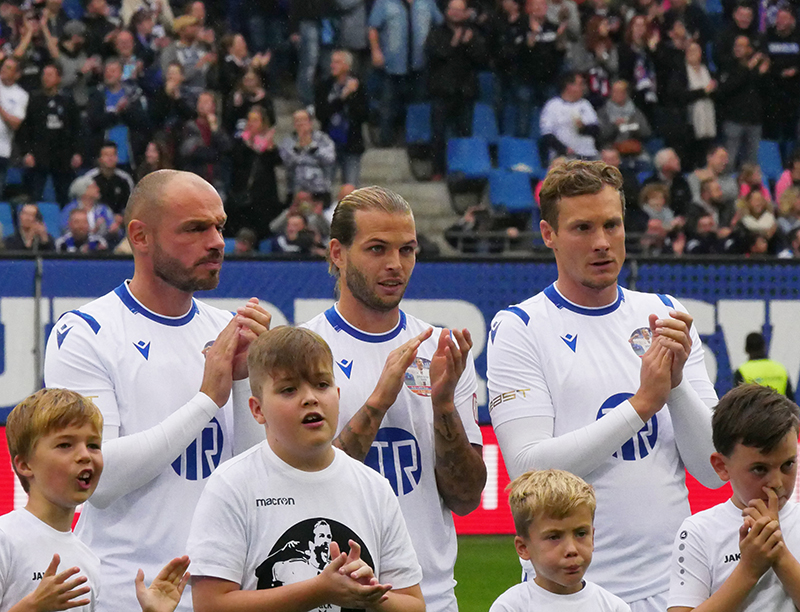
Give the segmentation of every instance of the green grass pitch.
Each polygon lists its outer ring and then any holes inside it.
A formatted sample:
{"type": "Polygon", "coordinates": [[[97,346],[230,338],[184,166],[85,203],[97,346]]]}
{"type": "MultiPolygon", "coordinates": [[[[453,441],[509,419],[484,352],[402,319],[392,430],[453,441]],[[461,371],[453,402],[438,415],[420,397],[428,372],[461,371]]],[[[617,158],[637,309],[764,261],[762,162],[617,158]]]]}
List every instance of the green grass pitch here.
{"type": "Polygon", "coordinates": [[[513,535],[501,535],[483,536],[470,535],[458,537],[458,555],[455,567],[455,577],[458,583],[455,589],[460,612],[487,612],[492,603],[500,594],[513,585],[519,583],[521,578],[521,568],[513,544],[513,535]]]}

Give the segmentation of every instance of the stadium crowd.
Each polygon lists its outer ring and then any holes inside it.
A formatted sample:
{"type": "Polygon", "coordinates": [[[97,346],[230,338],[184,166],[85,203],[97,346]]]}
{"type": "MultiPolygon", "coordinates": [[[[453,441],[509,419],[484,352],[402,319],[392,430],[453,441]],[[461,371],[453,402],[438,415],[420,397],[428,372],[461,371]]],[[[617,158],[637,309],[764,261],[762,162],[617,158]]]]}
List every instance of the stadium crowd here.
{"type": "MultiPolygon", "coordinates": [[[[488,99],[502,134],[534,140],[544,169],[566,158],[603,159],[623,170],[627,203],[626,229],[640,238],[631,249],[649,255],[732,254],[800,256],[800,155],[794,154],[800,105],[800,36],[796,23],[797,5],[789,0],[626,1],[592,0],[318,0],[205,0],[11,0],[0,3],[0,184],[4,200],[15,202],[14,235],[6,228],[6,249],[36,248],[80,252],[126,247],[121,211],[137,180],[155,169],[174,168],[195,172],[213,183],[223,197],[229,217],[225,235],[238,236],[236,253],[252,252],[267,238],[272,251],[315,255],[326,246],[335,185],[358,187],[364,146],[398,146],[408,103],[430,102],[432,179],[446,174],[447,137],[471,135],[475,102],[488,99]],[[296,108],[293,135],[276,141],[276,97],[289,98],[296,108]],[[48,235],[38,210],[20,205],[50,200],[61,207],[60,236],[48,235]],[[770,168],[759,168],[761,142],[774,153],[770,168]],[[280,189],[275,167],[284,165],[287,189],[280,189]]],[[[496,229],[529,230],[539,215],[508,215],[499,210],[471,211],[458,227],[470,232],[496,229]]],[[[458,242],[463,251],[476,250],[480,240],[458,242]]]]}

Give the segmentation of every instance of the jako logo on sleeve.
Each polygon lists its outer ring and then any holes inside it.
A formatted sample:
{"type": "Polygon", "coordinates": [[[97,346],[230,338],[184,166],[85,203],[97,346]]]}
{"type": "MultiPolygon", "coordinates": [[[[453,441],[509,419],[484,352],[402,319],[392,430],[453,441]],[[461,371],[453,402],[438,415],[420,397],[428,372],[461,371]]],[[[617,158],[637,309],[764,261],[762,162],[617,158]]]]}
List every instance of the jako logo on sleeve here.
{"type": "Polygon", "coordinates": [[[377,471],[388,480],[397,496],[405,495],[411,492],[419,485],[422,469],[419,445],[414,437],[408,432],[399,428],[380,428],[365,459],[365,464],[377,471]]]}

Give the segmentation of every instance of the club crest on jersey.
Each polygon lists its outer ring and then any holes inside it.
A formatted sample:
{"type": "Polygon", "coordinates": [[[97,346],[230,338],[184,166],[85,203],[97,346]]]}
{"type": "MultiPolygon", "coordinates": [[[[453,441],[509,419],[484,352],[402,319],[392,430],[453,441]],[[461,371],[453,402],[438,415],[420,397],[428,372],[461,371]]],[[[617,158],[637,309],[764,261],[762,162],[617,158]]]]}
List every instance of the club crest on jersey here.
{"type": "Polygon", "coordinates": [[[406,371],[404,378],[405,385],[414,393],[423,397],[430,397],[431,393],[430,364],[430,360],[418,356],[406,371]]]}
{"type": "Polygon", "coordinates": [[[422,466],[419,444],[412,434],[400,428],[389,427],[379,429],[377,434],[365,459],[364,463],[378,472],[387,479],[398,497],[412,492],[419,484],[421,478],[422,466]]]}
{"type": "MultiPolygon", "coordinates": [[[[624,443],[621,448],[612,455],[615,458],[627,461],[633,461],[642,459],[648,456],[654,449],[657,443],[658,437],[658,415],[656,414],[648,420],[642,428],[638,431],[636,435],[624,443]]],[[[597,414],[598,420],[620,404],[633,396],[633,393],[618,393],[608,398],[602,405],[597,414]]]]}
{"type": "Polygon", "coordinates": [[[180,476],[188,480],[200,480],[208,478],[220,463],[224,442],[224,435],[220,424],[215,416],[205,427],[198,438],[191,442],[182,454],[172,464],[173,470],[180,476]]]}
{"type": "Polygon", "coordinates": [[[634,352],[641,358],[649,348],[652,342],[652,330],[648,327],[641,327],[633,331],[628,341],[630,344],[634,352]]]}

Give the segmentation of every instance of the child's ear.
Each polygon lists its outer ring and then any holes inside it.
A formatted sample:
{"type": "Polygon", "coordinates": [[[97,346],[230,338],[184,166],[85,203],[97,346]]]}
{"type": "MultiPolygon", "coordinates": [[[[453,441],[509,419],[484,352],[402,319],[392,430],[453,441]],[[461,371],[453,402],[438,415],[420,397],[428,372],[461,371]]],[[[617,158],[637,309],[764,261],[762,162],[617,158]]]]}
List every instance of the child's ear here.
{"type": "Polygon", "coordinates": [[[725,457],[720,452],[714,452],[710,457],[710,462],[713,468],[719,477],[724,483],[730,480],[725,457]]]}
{"type": "Polygon", "coordinates": [[[528,550],[528,546],[525,539],[519,536],[515,536],[514,541],[515,548],[518,556],[524,560],[530,560],[530,555],[528,550]]]}
{"type": "Polygon", "coordinates": [[[27,460],[20,455],[16,455],[13,459],[13,463],[16,473],[26,478],[30,478],[34,475],[29,465],[27,460]]]}
{"type": "Polygon", "coordinates": [[[260,400],[256,396],[251,396],[248,401],[250,410],[252,414],[255,419],[259,424],[266,425],[266,420],[262,411],[260,400]]]}

